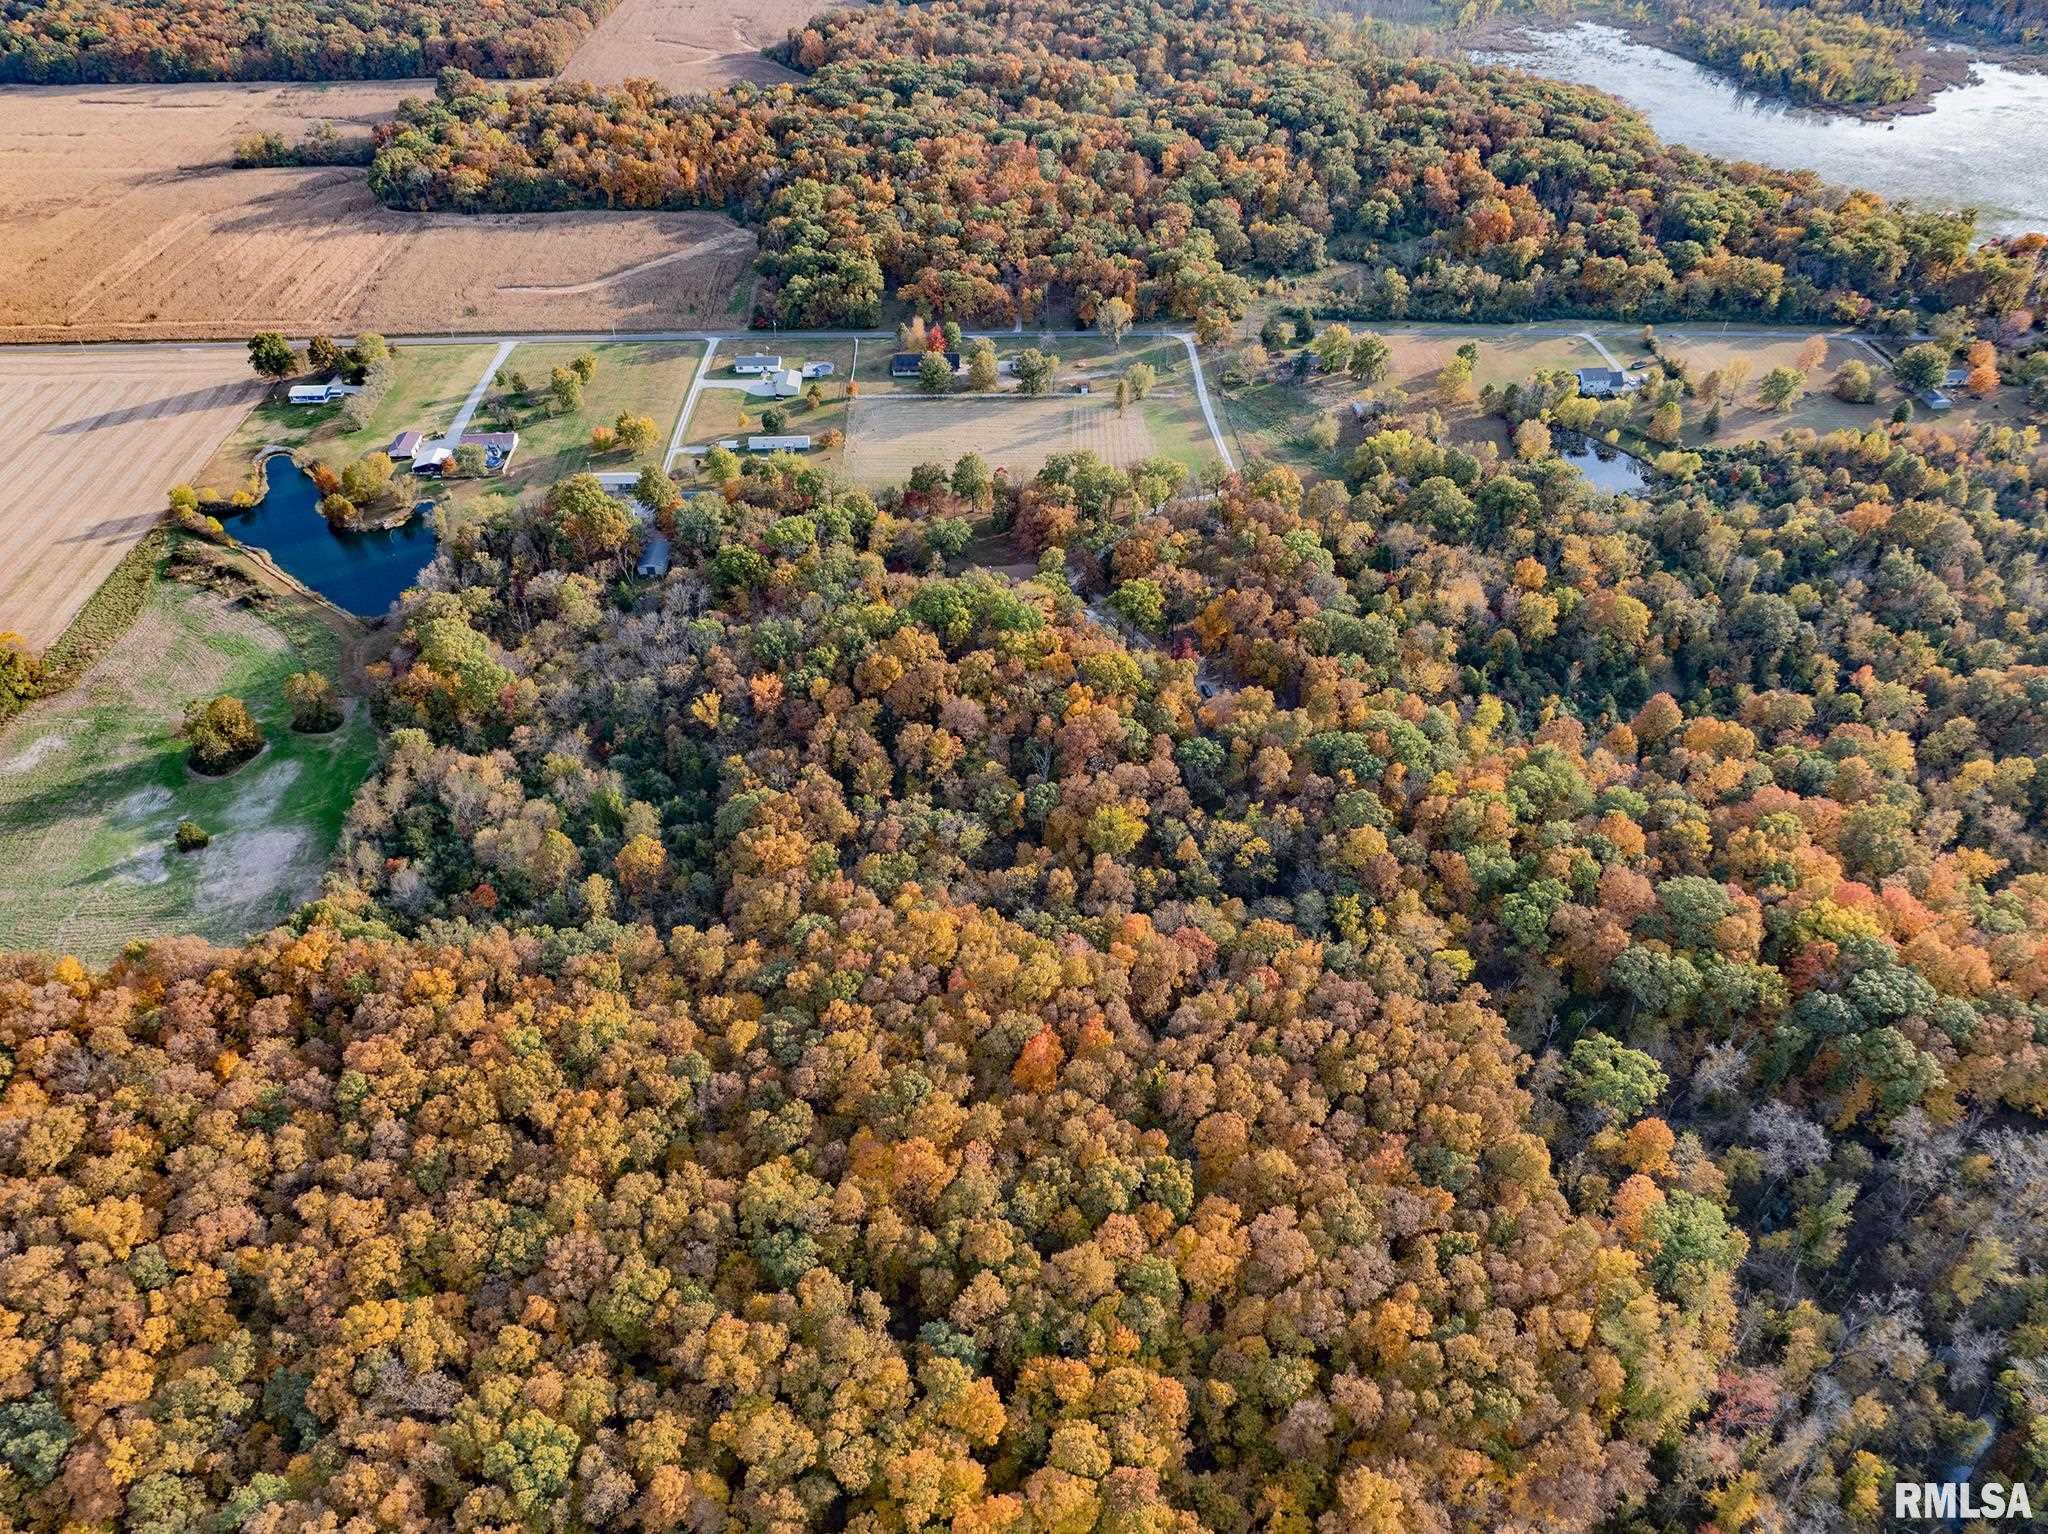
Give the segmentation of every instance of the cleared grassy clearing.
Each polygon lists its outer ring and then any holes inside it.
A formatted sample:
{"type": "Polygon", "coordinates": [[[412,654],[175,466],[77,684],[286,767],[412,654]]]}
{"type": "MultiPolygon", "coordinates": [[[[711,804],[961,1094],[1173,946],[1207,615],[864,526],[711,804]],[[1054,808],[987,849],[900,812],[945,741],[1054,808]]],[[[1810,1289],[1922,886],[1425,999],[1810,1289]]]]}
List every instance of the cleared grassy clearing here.
{"type": "Polygon", "coordinates": [[[434,436],[446,430],[495,353],[489,345],[399,347],[393,352],[394,383],[364,429],[351,432],[342,418],[342,404],[298,408],[285,403],[282,385],[251,412],[201,471],[200,488],[222,494],[253,484],[258,457],[267,446],[283,446],[297,454],[321,459],[338,468],[370,452],[384,450],[400,432],[414,428],[434,436]]]}
{"type": "MultiPolygon", "coordinates": [[[[732,361],[738,354],[772,349],[750,338],[722,343],[704,388],[700,391],[682,440],[684,446],[707,447],[723,440],[764,432],[762,417],[767,410],[780,410],[786,419],[785,432],[818,438],[835,429],[844,436],[848,428],[848,385],[853,373],[856,347],[850,342],[797,342],[782,353],[789,366],[799,368],[811,363],[832,362],[833,375],[816,380],[825,400],[816,408],[807,408],[802,397],[779,399],[749,394],[737,386],[751,381],[733,372],[732,361]]],[[[844,446],[830,450],[815,448],[807,457],[825,466],[844,462],[844,446]]],[[[676,473],[688,476],[691,460],[685,457],[676,464],[676,473]]],[[[865,344],[859,348],[864,364],[872,348],[865,344]]]]}
{"type": "Polygon", "coordinates": [[[340,671],[343,644],[328,614],[305,599],[283,594],[258,604],[173,580],[157,580],[133,626],[69,692],[33,705],[0,731],[0,863],[10,874],[0,885],[0,948],[61,950],[103,962],[131,939],[186,931],[227,943],[273,925],[314,892],[354,795],[375,759],[374,733],[359,709],[331,735],[312,737],[292,733],[281,684],[295,670],[340,671]],[[266,734],[266,750],[234,774],[210,781],[189,773],[176,731],[187,698],[223,693],[243,697],[266,734]],[[181,854],[171,840],[182,820],[195,821],[212,835],[209,847],[181,854]]]}
{"type": "MultiPolygon", "coordinates": [[[[1387,378],[1373,386],[1315,371],[1297,382],[1291,362],[1300,345],[1269,357],[1263,367],[1252,367],[1253,381],[1221,390],[1224,413],[1236,443],[1245,456],[1286,464],[1311,477],[1336,471],[1352,448],[1374,427],[1355,421],[1349,406],[1355,400],[1378,399],[1397,413],[1440,412],[1450,439],[1468,446],[1483,442],[1506,443],[1501,421],[1480,411],[1477,397],[1481,388],[1523,382],[1535,373],[1602,365],[1598,350],[1577,335],[1517,326],[1351,325],[1354,334],[1378,334],[1390,352],[1387,378]],[[1462,401],[1446,394],[1439,377],[1467,343],[1478,347],[1468,394],[1462,401]],[[1309,443],[1308,432],[1324,416],[1339,428],[1337,448],[1326,453],[1309,443]]],[[[1212,382],[1229,369],[1212,368],[1212,382]]]]}
{"type": "Polygon", "coordinates": [[[576,472],[627,471],[646,458],[658,458],[669,437],[702,355],[701,344],[603,343],[592,345],[550,343],[521,345],[513,350],[502,369],[507,377],[521,375],[529,387],[529,398],[523,405],[511,393],[493,386],[472,424],[472,430],[517,430],[522,440],[507,480],[514,489],[540,490],[576,472]],[[622,413],[649,417],[656,423],[655,449],[640,458],[617,450],[598,457],[589,444],[594,428],[613,425],[622,413]],[[582,408],[566,414],[554,414],[548,392],[551,375],[587,352],[598,359],[597,372],[584,388],[582,408]]]}

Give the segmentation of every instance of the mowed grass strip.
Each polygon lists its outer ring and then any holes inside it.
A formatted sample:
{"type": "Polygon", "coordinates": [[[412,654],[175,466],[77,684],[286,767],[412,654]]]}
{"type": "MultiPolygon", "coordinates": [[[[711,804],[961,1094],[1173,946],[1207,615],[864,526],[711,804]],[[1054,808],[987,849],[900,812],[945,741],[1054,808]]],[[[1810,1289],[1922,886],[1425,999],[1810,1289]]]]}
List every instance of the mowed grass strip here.
{"type": "Polygon", "coordinates": [[[287,596],[253,608],[198,586],[155,580],[136,621],[72,690],[32,706],[0,730],[0,864],[10,871],[0,888],[0,948],[56,950],[103,962],[133,938],[191,932],[225,944],[269,928],[314,894],[358,787],[375,761],[375,734],[358,706],[339,730],[320,737],[293,733],[281,685],[296,670],[339,671],[341,641],[313,604],[287,596]],[[205,779],[189,773],[177,731],[186,699],[223,693],[245,700],[268,742],[262,755],[224,779],[205,779]],[[200,852],[180,853],[172,841],[185,819],[206,828],[213,842],[200,852]]]}

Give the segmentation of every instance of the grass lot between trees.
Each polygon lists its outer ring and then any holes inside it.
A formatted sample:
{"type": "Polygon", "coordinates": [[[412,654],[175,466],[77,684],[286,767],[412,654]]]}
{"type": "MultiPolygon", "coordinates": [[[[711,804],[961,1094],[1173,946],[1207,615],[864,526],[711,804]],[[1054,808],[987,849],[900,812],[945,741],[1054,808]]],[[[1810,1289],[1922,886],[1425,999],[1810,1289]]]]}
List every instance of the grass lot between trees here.
{"type": "Polygon", "coordinates": [[[242,552],[157,533],[121,568],[97,618],[92,603],[74,626],[78,646],[98,645],[98,658],[68,691],[32,704],[0,729],[0,864],[11,871],[0,892],[0,948],[58,950],[103,963],[131,939],[182,932],[230,943],[273,925],[314,893],[357,789],[375,761],[375,735],[359,706],[329,735],[294,734],[281,686],[296,671],[319,670],[338,678],[355,626],[312,599],[276,586],[242,552]],[[186,700],[227,693],[244,699],[265,735],[264,752],[232,774],[209,780],[189,772],[178,730],[186,700]],[[196,852],[179,852],[172,841],[183,820],[203,826],[212,842],[196,852]],[[115,634],[121,611],[138,593],[132,624],[115,634]]]}
{"type": "Polygon", "coordinates": [[[406,346],[393,350],[393,383],[362,431],[348,429],[341,404],[295,407],[284,402],[288,385],[279,385],[241,424],[202,471],[196,486],[210,495],[225,497],[236,490],[256,486],[256,463],[266,446],[283,446],[303,461],[319,459],[338,469],[368,453],[385,449],[402,430],[419,429],[434,435],[446,430],[495,353],[493,346],[406,346]]]}
{"type": "MultiPolygon", "coordinates": [[[[1639,327],[1559,321],[1513,326],[1348,321],[1353,334],[1375,333],[1391,351],[1388,377],[1376,387],[1315,372],[1297,382],[1289,364],[1307,338],[1271,351],[1252,340],[1214,355],[1208,365],[1212,394],[1219,397],[1233,445],[1246,460],[1284,463],[1312,476],[1333,473],[1378,422],[1355,423],[1348,407],[1353,399],[1378,399],[1397,420],[1439,411],[1450,439],[1469,448],[1484,442],[1507,450],[1507,424],[1480,405],[1479,390],[1525,382],[1538,373],[1609,365],[1602,349],[1625,367],[1655,361],[1639,327]],[[1467,342],[1478,346],[1469,399],[1455,405],[1438,398],[1437,376],[1467,342]],[[1337,445],[1326,452],[1309,441],[1310,428],[1326,416],[1337,425],[1337,445]]],[[[1673,325],[1655,327],[1659,352],[1682,363],[1696,380],[1734,367],[1744,378],[1734,400],[1723,404],[1719,431],[1705,431],[1706,399],[1685,398],[1680,446],[1692,449],[1736,446],[1802,427],[1823,433],[1886,421],[1904,395],[1881,360],[1847,333],[1792,327],[1673,325]],[[1824,360],[1806,371],[1805,392],[1783,409],[1767,408],[1758,398],[1758,384],[1774,367],[1793,367],[1816,341],[1824,360]],[[1870,365],[1878,386],[1873,403],[1853,404],[1835,398],[1829,387],[1834,374],[1850,360],[1870,365]]],[[[1958,395],[1954,410],[1938,416],[1918,408],[1915,421],[1952,430],[1999,422],[2023,425],[2028,413],[2018,390],[2003,387],[1981,401],[1958,395]]]]}
{"type": "MultiPolygon", "coordinates": [[[[912,381],[891,378],[888,364],[896,348],[883,340],[862,341],[857,368],[851,343],[791,343],[783,352],[791,366],[831,360],[836,373],[821,382],[825,399],[817,409],[804,410],[801,400],[776,400],[733,389],[732,357],[769,347],[760,337],[722,344],[707,385],[700,393],[683,437],[685,445],[700,446],[761,432],[764,411],[782,409],[787,431],[820,437],[836,429],[847,436],[843,446],[806,455],[821,466],[842,467],[858,482],[870,486],[898,483],[920,462],[954,462],[969,452],[1028,476],[1052,453],[1087,447],[1118,463],[1162,455],[1199,474],[1217,466],[1217,456],[1197,399],[1186,351],[1177,340],[1129,337],[1120,348],[1103,339],[1004,334],[991,337],[1005,360],[1032,346],[1055,354],[1061,362],[1051,392],[1040,400],[998,400],[985,395],[928,396],[912,381]],[[1118,417],[1112,400],[1118,376],[1140,361],[1153,367],[1157,381],[1150,395],[1118,417]],[[845,385],[851,374],[860,393],[849,411],[845,385]],[[1074,393],[1081,382],[1090,385],[1088,397],[1074,393]]],[[[1005,374],[997,393],[1017,395],[1016,379],[1005,374]]],[[[687,458],[676,468],[687,479],[687,458]]]]}
{"type": "MultiPolygon", "coordinates": [[[[656,425],[656,446],[645,458],[660,458],[702,355],[701,343],[601,343],[589,345],[550,342],[517,345],[498,371],[507,384],[490,383],[469,430],[520,432],[521,444],[507,475],[474,481],[422,482],[420,486],[460,502],[491,491],[537,492],[576,472],[632,469],[641,460],[623,451],[597,456],[590,447],[594,428],[613,425],[621,413],[648,416],[656,425]],[[587,352],[599,361],[579,409],[557,411],[548,393],[552,373],[587,352]],[[508,384],[514,374],[523,376],[529,389],[522,400],[508,384]]],[[[383,450],[404,430],[420,430],[432,440],[443,436],[492,362],[496,348],[487,344],[395,347],[392,358],[395,381],[363,430],[349,431],[340,404],[296,408],[285,403],[283,384],[237,428],[197,479],[204,496],[225,499],[237,491],[261,492],[256,465],[265,447],[288,448],[301,463],[320,459],[337,470],[368,453],[383,450]]]]}

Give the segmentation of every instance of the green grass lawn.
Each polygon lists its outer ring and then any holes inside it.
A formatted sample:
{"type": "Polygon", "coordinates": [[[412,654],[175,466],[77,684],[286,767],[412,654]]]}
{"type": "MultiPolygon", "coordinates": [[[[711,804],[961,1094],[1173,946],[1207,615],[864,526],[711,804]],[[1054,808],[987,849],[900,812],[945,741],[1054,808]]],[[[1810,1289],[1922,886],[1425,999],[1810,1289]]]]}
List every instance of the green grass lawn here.
{"type": "Polygon", "coordinates": [[[295,670],[338,671],[341,640],[310,602],[285,596],[251,607],[200,587],[158,578],[133,626],[73,689],[31,707],[0,730],[0,861],[11,873],[0,885],[0,948],[64,950],[92,962],[107,960],[132,938],[190,932],[227,944],[272,926],[313,895],[357,789],[375,762],[375,734],[358,705],[340,730],[317,738],[294,734],[280,687],[295,670]],[[186,699],[225,693],[244,699],[268,742],[261,755],[223,779],[202,779],[189,772],[176,732],[186,699]],[[183,854],[171,840],[182,820],[195,821],[212,835],[208,848],[183,854]]]}
{"type": "MultiPolygon", "coordinates": [[[[817,380],[825,399],[816,409],[806,408],[801,398],[779,399],[755,396],[719,384],[743,381],[731,369],[732,358],[742,351],[769,350],[751,339],[722,344],[706,386],[700,393],[681,442],[687,446],[707,446],[725,439],[761,433],[763,412],[774,408],[785,413],[787,434],[810,434],[814,439],[833,429],[844,434],[847,428],[847,384],[852,374],[855,348],[851,342],[804,342],[782,350],[786,360],[793,368],[824,360],[834,363],[834,375],[817,380]]],[[[808,457],[823,465],[837,464],[843,458],[843,450],[814,450],[808,457]]],[[[678,463],[676,473],[688,478],[685,459],[678,463]]],[[[864,365],[870,348],[864,344],[861,349],[864,365]]]]}
{"type": "Polygon", "coordinates": [[[505,363],[505,373],[523,375],[531,392],[527,404],[493,391],[476,417],[472,430],[517,430],[522,438],[509,478],[519,490],[542,489],[577,472],[628,471],[643,459],[618,450],[599,457],[591,452],[590,437],[595,427],[612,425],[624,412],[651,418],[656,426],[655,446],[646,457],[658,458],[664,449],[703,355],[702,343],[603,343],[591,345],[548,343],[517,346],[505,363]],[[547,393],[552,373],[587,352],[598,358],[598,371],[585,387],[582,408],[570,414],[554,414],[547,393]]]}
{"type": "Polygon", "coordinates": [[[273,399],[261,403],[219,449],[198,478],[202,488],[226,494],[252,478],[257,457],[265,447],[274,444],[326,461],[338,468],[367,453],[384,449],[402,431],[415,428],[433,435],[446,430],[492,358],[495,349],[489,345],[407,346],[393,350],[395,381],[363,430],[352,432],[344,428],[341,404],[296,408],[283,402],[285,386],[280,385],[273,399]]]}

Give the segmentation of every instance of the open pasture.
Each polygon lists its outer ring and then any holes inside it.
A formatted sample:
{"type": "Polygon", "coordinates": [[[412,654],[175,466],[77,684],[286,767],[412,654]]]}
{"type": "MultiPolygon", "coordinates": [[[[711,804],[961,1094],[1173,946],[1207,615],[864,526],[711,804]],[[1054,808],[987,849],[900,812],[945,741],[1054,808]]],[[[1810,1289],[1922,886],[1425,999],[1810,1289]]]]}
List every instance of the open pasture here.
{"type": "Polygon", "coordinates": [[[0,501],[0,630],[15,630],[40,650],[53,642],[132,545],[160,518],[167,490],[203,465],[263,391],[240,356],[223,351],[118,350],[0,353],[0,483],[8,487],[0,501]]]}
{"type": "Polygon", "coordinates": [[[917,465],[928,462],[951,464],[969,452],[977,452],[994,468],[1007,469],[1014,478],[1030,477],[1055,454],[1086,449],[1112,464],[1127,464],[1155,455],[1157,447],[1144,410],[1134,407],[1118,413],[1112,401],[1099,395],[1057,394],[1039,397],[861,398],[853,402],[847,457],[848,474],[862,484],[902,483],[917,465]]]}
{"type": "Polygon", "coordinates": [[[279,595],[256,607],[174,580],[158,579],[135,623],[74,688],[31,706],[0,730],[0,861],[11,873],[0,885],[0,949],[57,949],[100,964],[134,938],[193,932],[224,944],[268,928],[313,895],[353,798],[375,757],[374,733],[359,707],[337,732],[316,736],[294,734],[280,688],[291,672],[340,669],[342,644],[327,614],[296,594],[279,595]],[[226,777],[206,780],[188,771],[177,730],[186,699],[224,693],[243,697],[266,735],[264,753],[226,777]],[[184,819],[202,826],[213,838],[201,851],[180,852],[172,839],[184,819]]]}

